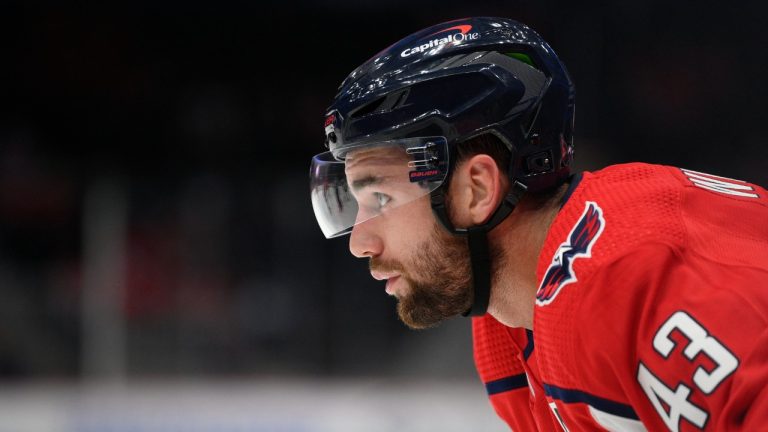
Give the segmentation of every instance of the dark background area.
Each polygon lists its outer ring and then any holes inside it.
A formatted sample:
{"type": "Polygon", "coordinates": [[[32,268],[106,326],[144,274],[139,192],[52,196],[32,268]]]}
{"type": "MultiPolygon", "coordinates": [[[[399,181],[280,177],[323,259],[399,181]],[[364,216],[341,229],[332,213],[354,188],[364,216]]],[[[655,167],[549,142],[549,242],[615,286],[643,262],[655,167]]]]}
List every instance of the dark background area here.
{"type": "Polygon", "coordinates": [[[768,153],[765,142],[768,54],[764,3],[504,1],[357,2],[337,0],[304,2],[112,2],[100,5],[3,2],[0,7],[0,375],[6,378],[79,377],[105,370],[129,376],[280,374],[324,375],[391,374],[470,374],[469,322],[459,318],[432,332],[409,332],[395,318],[394,303],[368,275],[366,264],[349,256],[345,238],[325,241],[311,211],[307,173],[311,155],[323,151],[323,113],[346,74],[386,46],[415,31],[442,21],[474,15],[505,16],[527,23],[548,40],[569,69],[577,87],[576,169],[594,170],[611,163],[638,161],[669,164],[768,185],[768,153]],[[87,282],[104,257],[117,266],[100,277],[118,286],[117,309],[94,318],[93,311],[111,311],[88,299],[87,282]],[[113,354],[92,330],[108,329],[118,336],[113,354]]]}

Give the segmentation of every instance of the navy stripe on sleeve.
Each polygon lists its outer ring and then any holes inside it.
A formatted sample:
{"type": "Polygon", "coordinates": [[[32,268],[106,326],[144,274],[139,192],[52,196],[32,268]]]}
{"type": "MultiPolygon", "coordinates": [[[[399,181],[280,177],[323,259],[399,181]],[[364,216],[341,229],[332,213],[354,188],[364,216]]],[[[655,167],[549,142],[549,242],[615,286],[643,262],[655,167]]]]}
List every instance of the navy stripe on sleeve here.
{"type": "Polygon", "coordinates": [[[578,390],[564,389],[548,384],[544,384],[545,393],[555,399],[557,399],[565,403],[585,403],[601,411],[611,414],[630,419],[639,420],[638,416],[631,406],[592,395],[578,390]]]}
{"type": "Polygon", "coordinates": [[[492,381],[485,384],[487,392],[489,396],[496,394],[527,387],[528,383],[525,373],[521,374],[515,375],[492,381]]]}

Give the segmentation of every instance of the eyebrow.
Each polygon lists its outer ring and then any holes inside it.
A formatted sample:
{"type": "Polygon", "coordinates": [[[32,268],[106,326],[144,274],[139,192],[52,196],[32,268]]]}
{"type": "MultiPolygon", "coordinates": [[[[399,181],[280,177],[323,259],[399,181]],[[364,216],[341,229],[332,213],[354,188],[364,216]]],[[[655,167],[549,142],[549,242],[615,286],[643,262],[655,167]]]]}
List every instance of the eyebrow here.
{"type": "Polygon", "coordinates": [[[384,182],[384,178],[377,176],[370,175],[363,178],[352,181],[351,185],[352,189],[356,191],[368,186],[384,182]]]}

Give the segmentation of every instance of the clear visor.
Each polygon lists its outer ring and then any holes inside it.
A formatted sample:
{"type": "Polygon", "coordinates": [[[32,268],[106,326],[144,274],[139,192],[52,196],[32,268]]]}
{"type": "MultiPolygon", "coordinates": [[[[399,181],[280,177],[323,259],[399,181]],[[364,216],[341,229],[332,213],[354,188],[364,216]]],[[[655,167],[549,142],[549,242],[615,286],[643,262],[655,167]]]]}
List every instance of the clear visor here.
{"type": "Polygon", "coordinates": [[[352,145],[336,151],[322,153],[313,157],[310,172],[311,198],[316,218],[327,239],[349,233],[353,226],[422,197],[437,189],[444,181],[448,172],[448,152],[446,139],[442,137],[425,137],[352,145]]]}

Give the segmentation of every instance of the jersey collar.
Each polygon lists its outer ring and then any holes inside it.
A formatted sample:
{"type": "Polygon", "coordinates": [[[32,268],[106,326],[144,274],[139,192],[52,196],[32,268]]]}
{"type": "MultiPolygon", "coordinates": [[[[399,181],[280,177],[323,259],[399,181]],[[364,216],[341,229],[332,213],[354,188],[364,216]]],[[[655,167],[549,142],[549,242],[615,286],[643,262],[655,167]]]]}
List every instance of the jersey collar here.
{"type": "Polygon", "coordinates": [[[581,181],[583,177],[583,173],[576,173],[578,174],[571,175],[568,180],[569,181],[569,185],[566,191],[561,200],[560,205],[561,209],[567,202],[581,181]]]}

